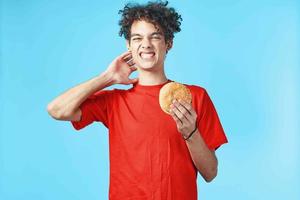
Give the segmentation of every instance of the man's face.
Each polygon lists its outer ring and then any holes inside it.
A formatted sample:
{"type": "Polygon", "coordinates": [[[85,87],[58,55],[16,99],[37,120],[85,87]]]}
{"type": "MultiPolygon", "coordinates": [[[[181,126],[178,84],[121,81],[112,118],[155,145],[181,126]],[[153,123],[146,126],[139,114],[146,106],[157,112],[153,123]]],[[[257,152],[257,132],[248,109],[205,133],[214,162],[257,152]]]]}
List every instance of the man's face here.
{"type": "Polygon", "coordinates": [[[166,44],[163,32],[159,29],[156,29],[154,25],[145,21],[135,21],[131,27],[131,34],[130,41],[127,41],[127,46],[132,53],[132,56],[137,68],[141,70],[152,71],[161,70],[163,67],[165,56],[167,49],[170,49],[171,45],[166,44]]]}

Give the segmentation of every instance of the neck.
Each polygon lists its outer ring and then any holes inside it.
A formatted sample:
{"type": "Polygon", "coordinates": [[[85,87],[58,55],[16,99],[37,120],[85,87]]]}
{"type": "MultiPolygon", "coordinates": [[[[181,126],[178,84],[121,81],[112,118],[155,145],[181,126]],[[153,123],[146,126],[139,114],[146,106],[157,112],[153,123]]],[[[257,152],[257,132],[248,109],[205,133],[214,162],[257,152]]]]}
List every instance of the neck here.
{"type": "Polygon", "coordinates": [[[156,85],[161,84],[167,81],[168,80],[164,72],[164,70],[160,71],[139,71],[138,82],[138,84],[143,85],[156,85]]]}

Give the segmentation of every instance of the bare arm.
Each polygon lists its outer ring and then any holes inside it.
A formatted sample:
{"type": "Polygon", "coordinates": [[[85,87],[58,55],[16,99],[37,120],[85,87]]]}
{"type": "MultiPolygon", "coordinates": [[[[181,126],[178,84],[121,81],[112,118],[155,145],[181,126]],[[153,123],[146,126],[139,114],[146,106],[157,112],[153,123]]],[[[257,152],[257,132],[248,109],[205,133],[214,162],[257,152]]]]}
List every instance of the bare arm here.
{"type": "Polygon", "coordinates": [[[89,96],[95,92],[109,86],[113,84],[113,81],[111,75],[107,73],[102,74],[88,81],[78,85],[70,89],[61,95],[56,98],[48,105],[47,109],[49,114],[54,118],[58,120],[79,121],[81,116],[81,111],[79,107],[82,103],[89,96]]]}
{"type": "Polygon", "coordinates": [[[198,129],[186,142],[188,148],[191,155],[193,161],[199,172],[205,180],[207,182],[211,182],[217,175],[218,165],[218,161],[214,150],[210,150],[205,143],[202,137],[198,131],[198,129]]]}
{"type": "MultiPolygon", "coordinates": [[[[214,150],[210,150],[205,143],[197,128],[196,131],[190,138],[186,140],[186,143],[193,161],[195,165],[199,172],[205,180],[206,182],[210,182],[217,176],[218,166],[218,161],[214,150]]],[[[177,125],[178,130],[184,138],[187,138],[194,129],[196,124],[197,114],[192,107],[192,105],[185,102],[177,101],[174,101],[171,107],[172,109],[171,114],[177,125]]]]}
{"type": "Polygon", "coordinates": [[[106,71],[95,77],[68,90],[56,98],[48,104],[47,109],[48,113],[55,119],[59,120],[72,121],[79,121],[81,117],[81,111],[79,107],[90,95],[100,90],[110,86],[114,84],[129,84],[133,83],[137,81],[137,79],[129,79],[129,75],[136,70],[133,62],[129,62],[129,65],[126,61],[131,59],[131,52],[126,52],[115,58],[112,62],[108,67],[106,71]]]}

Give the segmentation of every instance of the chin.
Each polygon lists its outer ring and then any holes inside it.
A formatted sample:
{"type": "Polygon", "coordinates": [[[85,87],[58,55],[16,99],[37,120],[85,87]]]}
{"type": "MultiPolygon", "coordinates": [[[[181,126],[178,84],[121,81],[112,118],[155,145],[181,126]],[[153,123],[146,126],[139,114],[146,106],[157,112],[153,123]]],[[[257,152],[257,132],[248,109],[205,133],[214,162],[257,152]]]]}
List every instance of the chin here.
{"type": "Polygon", "coordinates": [[[142,65],[138,65],[139,67],[137,68],[141,68],[139,69],[146,71],[151,71],[157,69],[157,66],[156,66],[152,64],[145,64],[147,65],[144,64],[142,65]]]}
{"type": "Polygon", "coordinates": [[[157,65],[156,64],[152,62],[146,63],[142,62],[144,63],[137,63],[138,68],[142,69],[143,70],[149,71],[157,68],[157,65]]]}

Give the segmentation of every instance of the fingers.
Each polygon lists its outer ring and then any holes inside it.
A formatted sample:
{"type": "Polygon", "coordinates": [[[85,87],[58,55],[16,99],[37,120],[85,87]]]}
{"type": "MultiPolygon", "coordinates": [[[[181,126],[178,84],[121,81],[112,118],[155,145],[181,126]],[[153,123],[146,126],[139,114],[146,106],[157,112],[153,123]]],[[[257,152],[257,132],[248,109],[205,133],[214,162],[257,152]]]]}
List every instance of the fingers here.
{"type": "Polygon", "coordinates": [[[123,59],[126,63],[127,62],[132,59],[132,55],[130,54],[125,56],[124,55],[123,59]]]}
{"type": "Polygon", "coordinates": [[[133,62],[133,58],[131,53],[132,52],[128,51],[126,52],[125,52],[119,56],[119,59],[123,60],[125,62],[130,66],[134,65],[136,63],[133,62]]]}
{"type": "Polygon", "coordinates": [[[183,135],[187,135],[186,136],[194,130],[197,116],[195,111],[192,107],[191,104],[185,102],[179,101],[174,100],[170,107],[170,113],[172,117],[175,121],[179,132],[183,135]]]}
{"type": "Polygon", "coordinates": [[[174,120],[175,120],[176,124],[182,126],[182,122],[176,115],[172,110],[170,113],[174,120]]]}
{"type": "Polygon", "coordinates": [[[131,51],[125,51],[127,52],[123,52],[119,57],[119,58],[124,59],[128,56],[131,55],[131,51]]]}
{"type": "Polygon", "coordinates": [[[172,110],[173,112],[179,120],[183,123],[192,123],[192,124],[196,121],[197,115],[195,111],[192,107],[191,104],[189,104],[183,101],[179,101],[179,102],[175,100],[173,104],[175,105],[172,110]]]}
{"type": "Polygon", "coordinates": [[[129,66],[133,66],[135,64],[132,57],[127,61],[126,62],[129,66]]]}
{"type": "Polygon", "coordinates": [[[127,53],[125,51],[124,55],[125,53],[125,56],[123,56],[123,60],[130,66],[136,65],[135,64],[135,63],[132,56],[131,52],[127,53]]]}
{"type": "Polygon", "coordinates": [[[187,111],[177,102],[174,102],[174,105],[171,105],[171,113],[173,112],[176,116],[183,124],[188,123],[189,120],[188,119],[186,115],[187,115],[187,111]]]}
{"type": "Polygon", "coordinates": [[[130,66],[130,68],[132,72],[137,70],[137,67],[133,66],[130,66]]]}
{"type": "Polygon", "coordinates": [[[179,100],[180,104],[184,106],[187,111],[194,117],[198,116],[197,115],[194,109],[192,108],[191,104],[188,103],[184,101],[179,100]]]}

